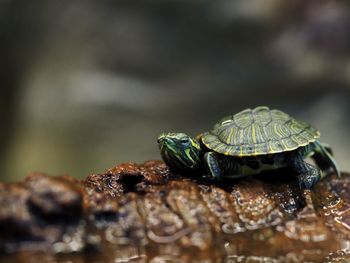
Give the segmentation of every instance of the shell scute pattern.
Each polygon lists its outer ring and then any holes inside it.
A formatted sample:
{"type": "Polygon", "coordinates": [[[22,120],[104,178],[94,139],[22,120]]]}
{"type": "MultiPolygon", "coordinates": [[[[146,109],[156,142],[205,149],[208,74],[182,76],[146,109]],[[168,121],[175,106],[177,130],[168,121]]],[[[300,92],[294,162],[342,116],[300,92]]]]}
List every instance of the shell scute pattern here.
{"type": "Polygon", "coordinates": [[[229,116],[222,119],[215,125],[212,131],[204,134],[201,138],[203,143],[210,149],[226,155],[239,156],[252,156],[277,153],[294,150],[299,147],[304,146],[317,139],[320,135],[318,130],[303,122],[295,119],[291,117],[287,114],[279,110],[271,110],[267,107],[261,106],[252,110],[248,109],[234,115],[229,116]]]}
{"type": "Polygon", "coordinates": [[[253,110],[253,114],[255,121],[256,122],[263,126],[267,126],[271,121],[272,123],[272,118],[271,113],[269,108],[265,106],[262,106],[258,107],[253,110]]]}
{"type": "Polygon", "coordinates": [[[241,128],[245,128],[250,126],[254,121],[254,118],[252,113],[250,109],[247,109],[235,115],[234,116],[233,120],[234,120],[235,125],[241,128]]]}

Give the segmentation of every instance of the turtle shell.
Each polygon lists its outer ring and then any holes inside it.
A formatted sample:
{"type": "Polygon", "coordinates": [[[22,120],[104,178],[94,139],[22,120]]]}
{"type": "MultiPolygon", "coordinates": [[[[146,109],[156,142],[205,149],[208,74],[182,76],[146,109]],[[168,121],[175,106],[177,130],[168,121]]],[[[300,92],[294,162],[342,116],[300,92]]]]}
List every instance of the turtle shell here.
{"type": "Polygon", "coordinates": [[[307,123],[297,120],[285,113],[279,110],[273,109],[272,110],[265,106],[260,106],[254,109],[247,109],[235,114],[222,119],[215,125],[212,131],[205,133],[201,136],[201,140],[205,146],[214,151],[225,155],[236,156],[253,156],[271,154],[292,151],[302,146],[308,145],[311,142],[315,141],[320,135],[319,131],[307,123]]]}

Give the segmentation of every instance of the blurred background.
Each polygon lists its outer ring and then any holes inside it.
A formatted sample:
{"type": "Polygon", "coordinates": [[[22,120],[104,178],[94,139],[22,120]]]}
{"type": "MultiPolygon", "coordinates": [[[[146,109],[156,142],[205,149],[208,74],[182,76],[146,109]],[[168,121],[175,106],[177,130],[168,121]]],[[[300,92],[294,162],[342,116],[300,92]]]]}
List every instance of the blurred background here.
{"type": "Polygon", "coordinates": [[[157,136],[164,131],[183,131],[194,135],[210,128],[220,118],[248,107],[267,105],[281,109],[316,126],[322,133],[322,140],[331,145],[342,170],[350,170],[349,150],[350,80],[350,1],[219,0],[215,1],[190,0],[60,1],[35,1],[1,0],[0,5],[0,119],[0,181],[20,180],[30,171],[42,171],[52,174],[69,174],[79,178],[102,171],[119,163],[131,160],[137,162],[160,158],[156,142],[157,136]]]}

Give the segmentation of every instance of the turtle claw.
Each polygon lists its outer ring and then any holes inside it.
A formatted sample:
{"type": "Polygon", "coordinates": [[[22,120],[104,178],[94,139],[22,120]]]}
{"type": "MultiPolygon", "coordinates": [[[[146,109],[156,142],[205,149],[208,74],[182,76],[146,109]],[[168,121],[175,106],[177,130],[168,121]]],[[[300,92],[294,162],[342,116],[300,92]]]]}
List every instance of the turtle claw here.
{"type": "Polygon", "coordinates": [[[222,177],[214,177],[210,174],[206,174],[202,176],[202,179],[207,182],[210,183],[217,183],[221,181],[222,181],[222,177]]]}

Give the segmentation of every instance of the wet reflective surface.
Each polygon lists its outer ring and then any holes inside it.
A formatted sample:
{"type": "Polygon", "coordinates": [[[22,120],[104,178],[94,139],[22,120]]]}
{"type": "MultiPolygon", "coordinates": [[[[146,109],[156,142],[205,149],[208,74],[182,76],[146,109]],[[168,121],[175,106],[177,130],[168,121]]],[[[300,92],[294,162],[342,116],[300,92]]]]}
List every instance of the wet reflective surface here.
{"type": "Polygon", "coordinates": [[[157,161],[150,161],[140,165],[129,163],[112,168],[101,174],[90,175],[82,182],[67,176],[51,177],[41,174],[33,174],[20,184],[0,184],[0,247],[3,253],[0,257],[0,262],[181,262],[348,262],[350,258],[350,195],[348,190],[350,186],[350,175],[344,173],[341,178],[329,175],[311,191],[298,189],[296,178],[286,170],[282,170],[233,181],[226,181],[216,185],[170,173],[164,163],[157,161]]]}

